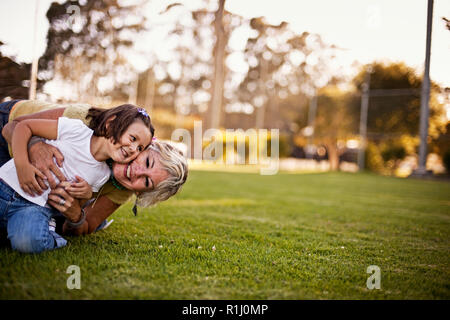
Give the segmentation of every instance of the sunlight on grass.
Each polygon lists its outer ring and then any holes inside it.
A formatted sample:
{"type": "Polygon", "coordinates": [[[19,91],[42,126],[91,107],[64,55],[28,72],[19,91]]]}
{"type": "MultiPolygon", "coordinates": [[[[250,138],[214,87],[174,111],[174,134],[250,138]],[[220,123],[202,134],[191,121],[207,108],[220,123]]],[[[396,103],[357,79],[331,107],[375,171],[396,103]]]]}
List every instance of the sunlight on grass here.
{"type": "Polygon", "coordinates": [[[180,199],[182,200],[177,199],[166,204],[169,206],[175,206],[179,207],[186,206],[229,206],[248,205],[252,205],[256,204],[256,201],[250,199],[240,198],[232,198],[228,199],[218,199],[210,200],[206,199],[200,200],[180,199]]]}
{"type": "Polygon", "coordinates": [[[5,248],[0,249],[0,298],[5,299],[450,299],[450,207],[448,201],[449,183],[383,177],[370,174],[331,173],[309,174],[281,174],[270,176],[246,173],[191,171],[188,181],[179,195],[155,207],[141,210],[136,218],[131,212],[132,203],[127,203],[113,215],[115,221],[108,229],[89,236],[68,238],[68,247],[37,255],[23,255],[5,248]],[[81,268],[81,290],[68,290],[65,284],[69,275],[64,271],[73,263],[81,268]],[[367,268],[372,264],[381,268],[381,290],[370,290],[366,288],[367,268]]]}

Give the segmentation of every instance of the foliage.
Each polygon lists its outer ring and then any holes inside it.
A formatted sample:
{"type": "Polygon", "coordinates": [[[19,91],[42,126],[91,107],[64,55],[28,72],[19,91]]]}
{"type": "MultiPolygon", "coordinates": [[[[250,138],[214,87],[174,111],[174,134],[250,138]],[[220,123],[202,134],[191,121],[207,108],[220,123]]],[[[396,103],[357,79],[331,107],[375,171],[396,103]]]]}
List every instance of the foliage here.
{"type": "MultiPolygon", "coordinates": [[[[31,64],[17,63],[12,59],[4,56],[0,53],[0,101],[8,97],[15,99],[27,99],[29,95],[29,82],[30,76],[31,64]]],[[[43,83],[42,81],[37,81],[37,88],[42,87],[43,83]]],[[[3,44],[0,40],[0,49],[3,44]]]]}
{"type": "Polygon", "coordinates": [[[139,9],[143,2],[133,5],[120,5],[119,0],[79,0],[60,3],[53,2],[46,14],[50,25],[47,36],[47,49],[39,61],[39,77],[45,80],[49,80],[55,77],[70,84],[74,87],[72,99],[77,99],[87,95],[93,97],[106,92],[111,92],[119,83],[129,83],[133,78],[133,70],[125,57],[128,49],[133,45],[133,39],[136,33],[144,29],[145,18],[139,9]],[[100,83],[107,78],[111,81],[106,85],[100,83]]]}
{"type": "MultiPolygon", "coordinates": [[[[227,148],[234,151],[230,156],[235,157],[237,153],[242,152],[246,154],[239,154],[239,156],[244,156],[241,161],[245,160],[245,164],[249,164],[250,153],[255,152],[259,154],[267,155],[268,157],[272,157],[272,138],[271,131],[267,130],[267,136],[264,141],[258,132],[254,131],[256,140],[256,142],[251,138],[252,134],[251,131],[244,132],[243,130],[237,130],[227,134],[226,131],[222,131],[221,135],[217,135],[210,139],[203,140],[203,152],[211,153],[211,156],[216,160],[221,160],[226,161],[227,155],[227,148]],[[222,148],[222,158],[217,157],[215,153],[220,151],[220,148],[222,148]]],[[[279,147],[278,152],[279,157],[283,158],[291,155],[292,150],[290,136],[285,134],[279,134],[278,139],[278,143],[279,147]]]]}
{"type": "Polygon", "coordinates": [[[381,151],[379,145],[369,141],[366,148],[365,155],[365,168],[368,170],[379,173],[384,173],[385,171],[384,163],[383,159],[381,155],[381,151]]]}
{"type": "Polygon", "coordinates": [[[447,171],[447,173],[450,173],[450,150],[448,150],[444,153],[443,158],[443,163],[447,171]]]}
{"type": "Polygon", "coordinates": [[[391,143],[386,144],[381,151],[381,156],[384,162],[385,167],[389,170],[391,174],[394,174],[401,160],[403,160],[406,156],[406,151],[405,147],[402,146],[395,142],[391,142],[391,143]]]}
{"type": "MultiPolygon", "coordinates": [[[[328,86],[318,91],[316,116],[314,122],[314,144],[319,145],[323,145],[326,147],[330,164],[332,170],[338,170],[339,164],[339,157],[344,149],[340,149],[337,144],[338,140],[346,140],[353,137],[358,130],[359,102],[359,97],[350,91],[344,91],[335,86],[328,86]]],[[[312,112],[310,109],[308,112],[312,112]]]]}
{"type": "Polygon", "coordinates": [[[254,127],[277,128],[291,134],[297,130],[292,128],[293,120],[301,117],[304,111],[303,105],[307,96],[311,96],[315,88],[319,88],[333,82],[333,73],[328,65],[335,55],[336,48],[324,42],[319,35],[306,32],[299,34],[294,33],[286,22],[282,22],[278,25],[271,25],[262,17],[250,19],[249,25],[254,32],[247,42],[244,52],[249,68],[238,88],[237,99],[242,102],[251,104],[256,107],[254,113],[255,122],[254,127]]]}
{"type": "MultiPolygon", "coordinates": [[[[420,116],[420,92],[422,81],[415,71],[403,63],[393,63],[387,64],[376,62],[371,64],[370,83],[370,90],[385,90],[383,97],[375,94],[370,95],[367,128],[367,135],[372,144],[368,147],[366,159],[369,169],[386,174],[393,173],[401,160],[407,155],[411,155],[417,153],[420,116]],[[409,94],[399,95],[389,95],[397,89],[412,89],[409,94]]],[[[437,138],[445,125],[444,105],[437,100],[440,89],[435,83],[431,82],[431,87],[429,103],[430,108],[429,123],[429,136],[437,138]]],[[[353,80],[354,85],[361,90],[369,65],[362,67],[360,72],[353,80]]]]}
{"type": "Polygon", "coordinates": [[[386,140],[376,143],[370,141],[366,150],[366,169],[379,173],[387,175],[394,175],[394,174],[400,163],[408,154],[412,154],[408,150],[408,143],[412,143],[410,142],[406,135],[404,138],[400,139],[390,140],[386,140]]]}
{"type": "MultiPolygon", "coordinates": [[[[405,134],[414,135],[418,135],[420,118],[420,92],[422,81],[413,68],[407,66],[403,63],[394,63],[386,64],[379,62],[371,63],[370,86],[370,90],[377,90],[410,89],[415,90],[415,93],[391,96],[387,93],[383,96],[370,96],[367,129],[369,138],[376,140],[381,140],[388,136],[405,134]]],[[[440,89],[433,81],[431,84],[430,99],[429,131],[432,136],[437,135],[437,128],[443,125],[442,121],[443,117],[443,106],[437,100],[437,95],[440,89]]],[[[353,80],[354,85],[360,90],[364,82],[365,76],[369,66],[365,65],[353,80]]]]}
{"type": "Polygon", "coordinates": [[[389,145],[382,150],[381,155],[384,161],[384,162],[395,161],[404,159],[406,155],[406,151],[404,147],[399,145],[389,145]]]}
{"type": "Polygon", "coordinates": [[[450,168],[448,165],[448,155],[450,152],[450,121],[448,121],[445,127],[441,128],[440,132],[438,136],[431,140],[429,151],[437,154],[442,158],[444,166],[446,167],[448,173],[450,173],[450,168]]]}

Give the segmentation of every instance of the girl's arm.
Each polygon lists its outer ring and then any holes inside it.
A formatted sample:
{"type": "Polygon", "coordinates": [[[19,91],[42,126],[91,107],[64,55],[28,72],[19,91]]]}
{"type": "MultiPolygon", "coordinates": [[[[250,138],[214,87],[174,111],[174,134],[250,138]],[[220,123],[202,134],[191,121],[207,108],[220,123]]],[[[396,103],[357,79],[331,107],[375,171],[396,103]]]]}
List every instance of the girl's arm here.
{"type": "Polygon", "coordinates": [[[43,179],[47,178],[36,168],[30,163],[28,155],[27,146],[30,138],[34,135],[53,140],[57,138],[58,122],[57,120],[44,120],[25,120],[18,123],[15,128],[11,145],[15,164],[20,185],[23,190],[32,196],[36,194],[42,194],[42,189],[36,179],[36,175],[43,179]]]}
{"type": "MultiPolygon", "coordinates": [[[[29,156],[31,163],[45,175],[51,188],[55,188],[57,184],[54,178],[53,174],[61,181],[65,181],[66,179],[57,166],[61,167],[64,159],[62,155],[58,149],[42,141],[34,144],[28,149],[29,156]],[[55,159],[58,165],[52,160],[55,159]]],[[[56,120],[63,115],[65,108],[56,108],[18,117],[11,121],[3,127],[2,134],[6,141],[11,145],[12,138],[15,127],[18,123],[24,120],[35,119],[41,119],[56,120]]],[[[47,189],[47,187],[39,176],[35,177],[42,189],[47,189]]],[[[15,104],[18,106],[25,101],[20,101],[15,104]]]]}

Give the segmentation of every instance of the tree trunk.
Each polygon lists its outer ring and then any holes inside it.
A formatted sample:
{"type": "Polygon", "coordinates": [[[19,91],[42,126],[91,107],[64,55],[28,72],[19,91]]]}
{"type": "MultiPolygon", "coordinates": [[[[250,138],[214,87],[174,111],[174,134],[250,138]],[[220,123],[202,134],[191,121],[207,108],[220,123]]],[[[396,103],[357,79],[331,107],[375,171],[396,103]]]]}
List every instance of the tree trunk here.
{"type": "Polygon", "coordinates": [[[225,0],[219,0],[219,7],[215,15],[215,25],[216,41],[214,53],[215,53],[215,62],[214,77],[212,87],[212,96],[210,110],[210,128],[218,128],[220,125],[220,121],[222,109],[223,92],[224,80],[224,70],[225,48],[226,44],[225,33],[223,25],[223,18],[224,6],[225,0]]]}
{"type": "Polygon", "coordinates": [[[330,165],[330,170],[333,171],[338,171],[339,169],[339,153],[337,148],[337,144],[334,142],[330,142],[332,143],[327,143],[326,145],[328,156],[329,161],[330,165]]]}
{"type": "Polygon", "coordinates": [[[153,109],[153,104],[155,93],[155,83],[152,70],[149,68],[147,71],[146,85],[145,100],[144,107],[151,113],[153,109]]]}
{"type": "MultiPolygon", "coordinates": [[[[255,112],[256,116],[255,126],[258,130],[259,129],[265,128],[266,114],[266,109],[270,102],[268,98],[268,101],[264,102],[255,112]]],[[[266,88],[266,83],[268,75],[268,63],[265,59],[261,59],[261,66],[260,70],[261,70],[259,87],[261,92],[265,92],[269,91],[266,88]]]]}

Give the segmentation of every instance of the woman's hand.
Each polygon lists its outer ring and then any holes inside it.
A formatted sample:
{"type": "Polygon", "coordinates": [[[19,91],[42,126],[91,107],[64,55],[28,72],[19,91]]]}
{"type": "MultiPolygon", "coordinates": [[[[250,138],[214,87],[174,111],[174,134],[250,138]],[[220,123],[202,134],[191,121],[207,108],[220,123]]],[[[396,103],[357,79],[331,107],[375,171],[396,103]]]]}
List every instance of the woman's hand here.
{"type": "Polygon", "coordinates": [[[92,189],[90,185],[82,178],[80,176],[76,176],[77,182],[64,182],[64,188],[72,197],[80,199],[91,199],[92,197],[92,189]]]}
{"type": "MultiPolygon", "coordinates": [[[[30,162],[39,170],[44,174],[49,184],[52,189],[56,188],[57,184],[54,178],[54,174],[60,181],[66,181],[66,179],[59,169],[62,165],[64,158],[60,151],[55,147],[42,141],[34,144],[30,147],[28,151],[30,162]],[[56,159],[57,165],[56,165],[53,159],[54,158],[56,159]]],[[[44,183],[43,179],[37,177],[36,179],[43,190],[47,189],[47,187],[44,183]]]]}
{"type": "Polygon", "coordinates": [[[33,197],[37,195],[40,195],[44,192],[40,185],[36,179],[38,177],[43,180],[46,179],[45,175],[39,170],[29,163],[23,163],[25,164],[16,165],[16,169],[19,182],[20,186],[24,192],[32,196],[33,197]]]}
{"type": "MultiPolygon", "coordinates": [[[[86,215],[86,220],[84,224],[80,227],[76,228],[69,227],[67,223],[64,223],[63,228],[63,234],[66,235],[78,236],[95,232],[99,225],[115,211],[120,205],[113,202],[106,196],[102,195],[94,203],[90,204],[84,208],[86,215]]],[[[78,220],[72,222],[77,222],[80,218],[78,220]]]]}
{"type": "Polygon", "coordinates": [[[80,201],[72,197],[61,185],[56,188],[52,189],[48,197],[47,203],[62,213],[66,218],[75,223],[79,221],[81,217],[81,208],[80,201]]]}

